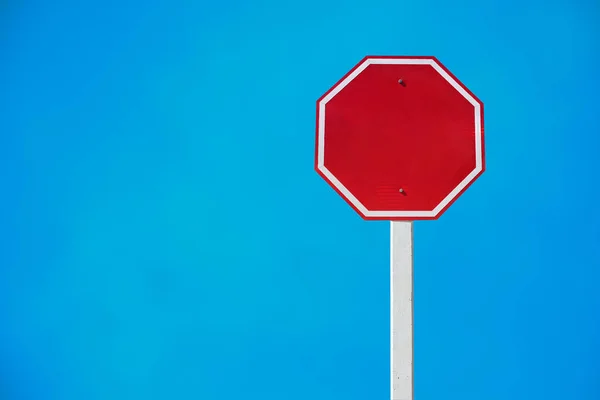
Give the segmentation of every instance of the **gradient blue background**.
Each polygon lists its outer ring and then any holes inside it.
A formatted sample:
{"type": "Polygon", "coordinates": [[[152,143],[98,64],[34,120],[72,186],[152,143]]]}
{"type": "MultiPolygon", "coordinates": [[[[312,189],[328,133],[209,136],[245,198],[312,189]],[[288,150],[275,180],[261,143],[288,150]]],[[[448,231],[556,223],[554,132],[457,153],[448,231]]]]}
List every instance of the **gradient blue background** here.
{"type": "Polygon", "coordinates": [[[201,2],[147,1],[83,3],[76,1],[4,1],[0,14],[0,400],[192,399],[213,400],[373,400],[389,398],[388,222],[363,222],[313,171],[315,100],[366,54],[434,54],[486,104],[487,173],[437,222],[416,222],[416,396],[418,400],[600,399],[600,303],[599,118],[600,6],[592,0],[523,1],[326,1],[281,2],[276,0],[201,2]]]}

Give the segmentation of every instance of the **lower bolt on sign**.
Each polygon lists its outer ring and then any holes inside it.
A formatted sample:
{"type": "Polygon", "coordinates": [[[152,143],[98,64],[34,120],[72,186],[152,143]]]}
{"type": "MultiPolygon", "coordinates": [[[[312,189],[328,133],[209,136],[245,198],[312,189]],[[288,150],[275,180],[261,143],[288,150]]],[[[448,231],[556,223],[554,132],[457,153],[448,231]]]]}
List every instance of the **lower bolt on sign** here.
{"type": "Polygon", "coordinates": [[[485,170],[483,111],[483,103],[445,67],[433,56],[368,56],[356,65],[317,101],[316,153],[315,168],[321,177],[365,220],[391,220],[390,277],[390,395],[392,400],[414,400],[413,366],[413,221],[438,219],[448,208],[485,170]]]}

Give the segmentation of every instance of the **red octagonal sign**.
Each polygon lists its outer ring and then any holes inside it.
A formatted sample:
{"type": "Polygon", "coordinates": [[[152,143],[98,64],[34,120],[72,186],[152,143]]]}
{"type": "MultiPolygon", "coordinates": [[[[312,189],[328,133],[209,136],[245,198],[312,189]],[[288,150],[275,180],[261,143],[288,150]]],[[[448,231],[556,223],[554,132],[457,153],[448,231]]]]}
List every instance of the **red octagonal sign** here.
{"type": "Polygon", "coordinates": [[[437,219],[468,186],[484,172],[483,104],[434,57],[366,57],[317,101],[317,129],[316,170],[364,219],[408,220],[437,219]]]}

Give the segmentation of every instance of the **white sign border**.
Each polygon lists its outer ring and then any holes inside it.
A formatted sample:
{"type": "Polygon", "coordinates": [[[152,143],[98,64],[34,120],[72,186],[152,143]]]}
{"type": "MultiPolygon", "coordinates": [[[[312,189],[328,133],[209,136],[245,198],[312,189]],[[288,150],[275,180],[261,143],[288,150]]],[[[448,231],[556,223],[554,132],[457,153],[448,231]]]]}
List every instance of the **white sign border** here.
{"type": "Polygon", "coordinates": [[[414,219],[425,218],[436,218],[483,170],[483,140],[481,103],[466,90],[433,58],[387,58],[367,57],[357,67],[318,102],[317,155],[317,168],[356,209],[367,218],[393,219],[398,218],[414,219]],[[432,210],[428,211],[372,211],[368,209],[325,167],[325,130],[326,104],[363,71],[370,65],[374,64],[403,65],[430,65],[466,99],[474,106],[475,136],[476,168],[432,210]]]}

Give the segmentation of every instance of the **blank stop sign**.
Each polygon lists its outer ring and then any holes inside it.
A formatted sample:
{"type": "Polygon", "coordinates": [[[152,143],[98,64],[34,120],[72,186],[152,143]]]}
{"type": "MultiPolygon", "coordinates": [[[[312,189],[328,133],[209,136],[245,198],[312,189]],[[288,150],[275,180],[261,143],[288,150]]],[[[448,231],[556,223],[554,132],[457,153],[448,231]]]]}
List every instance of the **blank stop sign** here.
{"type": "Polygon", "coordinates": [[[364,219],[410,220],[438,218],[449,206],[484,170],[483,104],[434,57],[366,57],[317,101],[317,143],[316,170],[364,219]]]}

